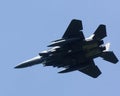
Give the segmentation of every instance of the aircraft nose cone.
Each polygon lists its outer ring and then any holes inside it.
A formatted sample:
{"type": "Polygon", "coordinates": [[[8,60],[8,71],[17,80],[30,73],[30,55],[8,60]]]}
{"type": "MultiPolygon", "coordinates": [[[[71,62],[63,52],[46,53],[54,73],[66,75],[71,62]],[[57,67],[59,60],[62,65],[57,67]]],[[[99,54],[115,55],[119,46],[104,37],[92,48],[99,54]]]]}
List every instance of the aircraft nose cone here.
{"type": "Polygon", "coordinates": [[[37,56],[33,58],[21,63],[17,66],[13,68],[23,68],[32,66],[38,64],[42,62],[41,56],[37,56]]]}

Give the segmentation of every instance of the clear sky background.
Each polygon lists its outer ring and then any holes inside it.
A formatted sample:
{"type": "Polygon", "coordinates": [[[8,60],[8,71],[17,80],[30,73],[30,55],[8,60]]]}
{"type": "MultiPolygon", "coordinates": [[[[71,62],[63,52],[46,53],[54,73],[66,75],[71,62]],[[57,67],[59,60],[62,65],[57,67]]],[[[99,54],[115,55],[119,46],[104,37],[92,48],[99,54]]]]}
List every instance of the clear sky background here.
{"type": "Polygon", "coordinates": [[[61,69],[54,68],[50,67],[43,67],[42,65],[38,65],[33,67],[18,70],[13,68],[21,62],[31,58],[38,55],[39,52],[47,49],[47,45],[52,41],[61,38],[70,22],[73,18],[82,20],[84,29],[84,33],[86,37],[90,36],[96,29],[99,24],[105,24],[107,27],[107,31],[108,37],[104,39],[106,43],[109,42],[111,43],[111,48],[109,49],[114,51],[118,58],[120,57],[120,0],[1,0],[0,3],[0,58],[1,56],[0,63],[0,96],[120,96],[120,65],[119,63],[115,65],[111,63],[102,60],[101,58],[95,59],[96,65],[98,65],[102,72],[102,74],[96,79],[94,79],[77,71],[65,74],[57,74],[61,69]]]}

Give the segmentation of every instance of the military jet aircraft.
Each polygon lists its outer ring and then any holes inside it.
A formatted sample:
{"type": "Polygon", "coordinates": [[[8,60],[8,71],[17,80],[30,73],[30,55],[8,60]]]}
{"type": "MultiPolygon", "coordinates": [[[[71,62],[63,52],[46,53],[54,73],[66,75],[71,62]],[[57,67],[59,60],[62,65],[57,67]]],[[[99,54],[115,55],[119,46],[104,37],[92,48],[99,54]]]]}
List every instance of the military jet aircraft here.
{"type": "Polygon", "coordinates": [[[98,27],[94,33],[88,38],[85,38],[82,31],[83,30],[82,21],[80,20],[73,19],[69,25],[67,29],[61,39],[53,41],[52,42],[48,47],[50,47],[50,49],[46,51],[39,53],[39,55],[31,59],[21,63],[21,64],[15,67],[16,68],[23,68],[31,66],[42,63],[45,66],[51,66],[61,68],[61,67],[66,69],[59,72],[60,73],[65,73],[77,70],[90,76],[94,78],[97,78],[101,73],[100,69],[96,66],[93,59],[98,57],[102,57],[103,59],[112,63],[116,63],[119,61],[113,52],[114,51],[109,51],[109,49],[110,43],[104,44],[103,39],[103,38],[107,36],[106,31],[106,26],[102,24],[98,26],[98,27]]]}

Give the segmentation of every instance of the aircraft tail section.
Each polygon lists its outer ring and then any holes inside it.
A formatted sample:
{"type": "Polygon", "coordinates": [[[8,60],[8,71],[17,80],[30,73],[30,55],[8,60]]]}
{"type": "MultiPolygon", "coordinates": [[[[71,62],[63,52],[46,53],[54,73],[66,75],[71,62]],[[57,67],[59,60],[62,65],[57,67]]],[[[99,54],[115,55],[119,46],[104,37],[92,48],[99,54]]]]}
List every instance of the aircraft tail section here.
{"type": "Polygon", "coordinates": [[[107,36],[106,31],[106,26],[102,24],[100,25],[99,26],[96,30],[93,35],[94,35],[93,38],[95,40],[100,40],[107,36]]]}
{"type": "Polygon", "coordinates": [[[103,52],[100,56],[101,57],[105,60],[110,62],[113,63],[117,63],[118,61],[118,60],[114,53],[112,52],[114,51],[107,51],[103,52]]]}

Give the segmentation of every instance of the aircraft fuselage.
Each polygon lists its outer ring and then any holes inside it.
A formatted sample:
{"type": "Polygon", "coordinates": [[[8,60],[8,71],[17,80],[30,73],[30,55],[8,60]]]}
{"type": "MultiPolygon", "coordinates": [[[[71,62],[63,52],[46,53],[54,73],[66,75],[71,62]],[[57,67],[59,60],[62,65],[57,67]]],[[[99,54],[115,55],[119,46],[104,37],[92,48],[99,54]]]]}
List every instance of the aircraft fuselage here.
{"type": "Polygon", "coordinates": [[[46,66],[52,66],[50,65],[54,64],[54,67],[65,67],[76,64],[76,62],[80,62],[78,63],[81,64],[85,62],[87,58],[88,59],[93,59],[99,56],[99,54],[101,54],[105,48],[102,44],[103,44],[103,40],[97,41],[99,40],[84,40],[82,41],[77,38],[75,38],[71,40],[66,40],[60,39],[62,40],[57,40],[51,45],[53,46],[55,46],[50,49],[51,50],[45,51],[44,50],[41,54],[40,52],[40,56],[42,56],[42,58],[45,58],[43,62],[42,63],[46,66]],[[60,46],[57,45],[61,44],[60,45],[60,46]],[[64,43],[65,42],[67,43],[64,43]]]}
{"type": "Polygon", "coordinates": [[[106,31],[106,26],[102,24],[98,26],[98,27],[95,31],[89,38],[85,38],[83,33],[82,30],[83,30],[82,21],[80,20],[73,19],[69,25],[61,39],[53,41],[52,42],[48,47],[50,47],[50,49],[39,53],[39,56],[36,57],[21,63],[21,64],[15,67],[16,68],[23,68],[31,66],[42,63],[45,66],[49,66],[58,67],[66,68],[58,73],[64,73],[73,71],[77,70],[90,76],[94,78],[97,78],[101,73],[101,72],[94,62],[94,58],[98,57],[102,57],[105,60],[115,64],[116,62],[117,64],[118,60],[113,51],[109,51],[110,42],[105,45],[104,46],[103,38],[105,38],[107,36],[106,31]]]}

